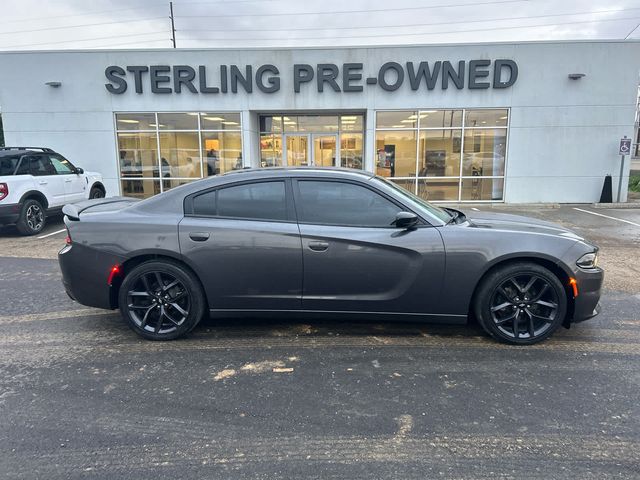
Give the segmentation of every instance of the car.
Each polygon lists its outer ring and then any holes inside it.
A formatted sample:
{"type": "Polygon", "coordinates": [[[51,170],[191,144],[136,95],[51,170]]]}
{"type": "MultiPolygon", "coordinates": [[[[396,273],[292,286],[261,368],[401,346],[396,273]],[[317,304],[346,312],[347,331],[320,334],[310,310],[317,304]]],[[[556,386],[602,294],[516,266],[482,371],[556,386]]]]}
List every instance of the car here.
{"type": "Polygon", "coordinates": [[[19,232],[24,235],[35,235],[44,229],[47,216],[60,213],[65,204],[85,200],[105,197],[106,192],[100,173],[84,172],[82,168],[76,167],[64,157],[50,148],[34,147],[2,147],[0,151],[0,225],[15,224],[19,232]]]}
{"type": "Polygon", "coordinates": [[[124,197],[95,200],[64,206],[65,224],[68,231],[67,243],[58,254],[65,289],[71,298],[84,305],[107,309],[118,309],[133,331],[150,340],[175,340],[191,331],[205,315],[224,317],[314,317],[419,320],[461,324],[474,317],[493,338],[512,344],[532,344],[547,338],[560,326],[589,319],[598,313],[603,271],[598,266],[598,248],[577,234],[555,224],[508,214],[470,212],[438,207],[372,173],[346,169],[301,167],[242,170],[196,181],[141,201],[124,197]]]}

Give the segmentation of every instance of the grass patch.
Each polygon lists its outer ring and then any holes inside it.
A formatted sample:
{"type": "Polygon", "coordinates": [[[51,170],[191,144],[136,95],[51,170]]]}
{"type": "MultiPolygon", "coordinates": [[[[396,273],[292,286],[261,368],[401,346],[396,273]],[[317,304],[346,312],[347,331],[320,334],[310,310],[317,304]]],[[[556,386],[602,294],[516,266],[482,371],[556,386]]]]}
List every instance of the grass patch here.
{"type": "Polygon", "coordinates": [[[639,192],[640,194],[640,175],[631,175],[629,179],[629,190],[635,192],[639,192]]]}

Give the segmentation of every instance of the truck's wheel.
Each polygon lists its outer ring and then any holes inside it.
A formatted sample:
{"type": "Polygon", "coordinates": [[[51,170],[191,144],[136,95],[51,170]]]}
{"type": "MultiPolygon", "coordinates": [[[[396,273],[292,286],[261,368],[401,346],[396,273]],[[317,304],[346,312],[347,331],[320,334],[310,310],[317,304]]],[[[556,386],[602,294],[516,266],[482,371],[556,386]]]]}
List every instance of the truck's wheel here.
{"type": "Polygon", "coordinates": [[[16,225],[19,232],[23,235],[34,235],[42,231],[46,223],[46,215],[43,205],[38,200],[32,199],[28,199],[23,204],[21,210],[19,219],[16,225]]]}

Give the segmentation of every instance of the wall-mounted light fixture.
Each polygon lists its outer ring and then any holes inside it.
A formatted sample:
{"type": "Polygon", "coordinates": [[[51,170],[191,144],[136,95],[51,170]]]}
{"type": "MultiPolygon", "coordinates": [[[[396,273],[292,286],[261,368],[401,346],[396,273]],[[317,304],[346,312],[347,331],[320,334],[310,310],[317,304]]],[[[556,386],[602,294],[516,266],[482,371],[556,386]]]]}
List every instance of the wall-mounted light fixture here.
{"type": "Polygon", "coordinates": [[[568,73],[568,78],[572,80],[578,80],[586,76],[586,74],[582,73],[570,73],[569,75],[568,73]]]}
{"type": "Polygon", "coordinates": [[[62,84],[62,82],[58,81],[49,81],[51,82],[46,82],[45,85],[47,85],[51,87],[56,88],[60,87],[62,84]]]}

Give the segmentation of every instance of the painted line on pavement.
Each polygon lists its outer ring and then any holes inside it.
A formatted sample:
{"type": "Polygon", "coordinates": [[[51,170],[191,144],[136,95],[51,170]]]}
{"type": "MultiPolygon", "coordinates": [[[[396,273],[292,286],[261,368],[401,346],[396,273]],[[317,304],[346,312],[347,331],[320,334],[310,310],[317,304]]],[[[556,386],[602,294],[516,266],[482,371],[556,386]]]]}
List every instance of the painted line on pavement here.
{"type": "Polygon", "coordinates": [[[582,212],[597,216],[619,221],[639,227],[640,227],[640,224],[627,220],[598,213],[586,210],[579,208],[575,207],[572,209],[582,212]]]}
{"type": "Polygon", "coordinates": [[[58,234],[66,231],[66,229],[61,229],[61,230],[44,235],[36,237],[39,239],[42,239],[58,234]]]}

